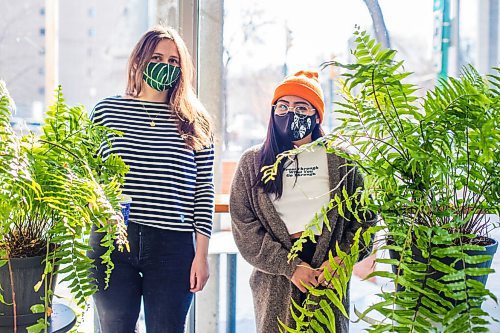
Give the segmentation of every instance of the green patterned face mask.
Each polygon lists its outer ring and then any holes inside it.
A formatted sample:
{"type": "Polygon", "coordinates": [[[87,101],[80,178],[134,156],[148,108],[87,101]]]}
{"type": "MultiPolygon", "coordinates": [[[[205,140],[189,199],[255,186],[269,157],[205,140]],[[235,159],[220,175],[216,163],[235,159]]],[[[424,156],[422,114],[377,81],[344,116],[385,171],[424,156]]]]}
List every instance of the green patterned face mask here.
{"type": "Polygon", "coordinates": [[[170,64],[165,63],[161,63],[149,62],[143,74],[143,78],[149,86],[158,91],[163,91],[173,86],[179,77],[181,71],[180,67],[177,67],[170,64]]]}

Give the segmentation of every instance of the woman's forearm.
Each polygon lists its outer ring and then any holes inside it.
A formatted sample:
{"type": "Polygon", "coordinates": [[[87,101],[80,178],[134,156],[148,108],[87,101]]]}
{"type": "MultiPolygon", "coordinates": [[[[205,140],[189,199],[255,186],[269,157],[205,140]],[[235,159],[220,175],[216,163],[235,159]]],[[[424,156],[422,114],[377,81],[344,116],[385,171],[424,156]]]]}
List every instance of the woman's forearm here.
{"type": "Polygon", "coordinates": [[[196,248],[195,255],[198,256],[202,256],[207,257],[208,255],[209,237],[198,232],[196,232],[196,248]]]}

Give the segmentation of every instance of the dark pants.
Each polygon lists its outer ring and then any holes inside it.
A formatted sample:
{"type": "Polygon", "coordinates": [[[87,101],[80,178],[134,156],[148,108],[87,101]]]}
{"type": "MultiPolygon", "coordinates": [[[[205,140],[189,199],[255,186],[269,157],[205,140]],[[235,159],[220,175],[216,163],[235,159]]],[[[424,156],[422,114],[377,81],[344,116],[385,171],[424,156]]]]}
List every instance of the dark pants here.
{"type": "Polygon", "coordinates": [[[90,257],[96,259],[96,268],[92,273],[97,281],[99,290],[94,296],[100,322],[102,333],[132,333],[135,329],[140,310],[142,296],[144,300],[144,308],[147,333],[184,333],[186,318],[193,296],[190,290],[190,270],[194,255],[193,233],[172,231],[130,223],[127,230],[130,247],[130,252],[125,251],[121,252],[115,250],[111,257],[115,266],[111,275],[108,289],[104,290],[105,267],[100,262],[99,256],[105,252],[99,245],[102,236],[98,233],[92,232],[90,243],[94,251],[89,253],[90,257]]]}
{"type": "MultiPolygon", "coordinates": [[[[303,261],[309,264],[311,264],[316,248],[317,243],[313,243],[310,239],[307,239],[307,242],[303,243],[303,247],[301,252],[299,252],[299,258],[303,261]]],[[[300,292],[300,303],[298,304],[303,304],[308,294],[300,292]]],[[[293,239],[292,242],[292,246],[297,240],[299,239],[293,239]]],[[[316,242],[318,239],[318,237],[316,237],[316,242]]]]}
{"type": "MultiPolygon", "coordinates": [[[[302,251],[299,252],[299,258],[303,261],[311,265],[315,250],[316,250],[316,245],[317,243],[312,242],[308,237],[307,240],[302,246],[303,246],[302,251]]],[[[299,238],[295,239],[292,239],[292,246],[296,242],[299,238]]],[[[319,238],[317,235],[315,238],[316,242],[319,238]]]]}

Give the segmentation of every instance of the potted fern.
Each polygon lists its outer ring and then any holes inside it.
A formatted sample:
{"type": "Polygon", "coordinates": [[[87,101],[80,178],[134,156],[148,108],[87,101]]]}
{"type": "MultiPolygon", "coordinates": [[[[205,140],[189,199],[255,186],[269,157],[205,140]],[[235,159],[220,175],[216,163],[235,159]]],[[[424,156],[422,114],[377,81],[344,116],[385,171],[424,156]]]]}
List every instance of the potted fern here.
{"type": "Polygon", "coordinates": [[[70,107],[65,103],[60,86],[56,91],[55,102],[46,113],[42,129],[42,135],[38,137],[31,133],[21,136],[15,134],[10,123],[11,111],[13,105],[4,84],[0,83],[0,263],[0,325],[13,327],[13,332],[20,326],[32,325],[29,331],[36,332],[46,329],[51,315],[51,304],[56,278],[67,283],[76,304],[83,308],[88,298],[97,289],[88,273],[94,262],[84,254],[89,248],[87,241],[91,227],[94,223],[100,232],[106,233],[102,243],[108,250],[102,258],[111,271],[113,265],[109,257],[116,244],[120,247],[126,244],[126,230],[123,225],[120,204],[121,187],[127,167],[119,157],[113,156],[104,161],[96,154],[101,144],[110,135],[118,135],[109,130],[91,123],[83,107],[70,107]]]}
{"type": "MultiPolygon", "coordinates": [[[[485,299],[497,299],[485,286],[487,276],[493,271],[490,267],[492,257],[498,246],[496,241],[488,237],[488,232],[496,226],[489,223],[486,213],[499,214],[500,190],[500,130],[500,85],[499,68],[494,68],[495,74],[483,77],[471,66],[464,68],[459,78],[441,79],[434,90],[419,98],[415,93],[419,88],[405,81],[412,74],[404,71],[403,62],[394,60],[396,51],[384,49],[364,32],[356,31],[355,63],[346,65],[331,61],[324,66],[339,66],[347,70],[341,83],[344,101],[339,104],[342,124],[326,137],[325,144],[329,150],[352,161],[365,174],[365,188],[361,196],[369,209],[378,213],[387,243],[381,249],[389,250],[394,254],[390,257],[377,259],[379,270],[368,276],[388,279],[395,288],[384,288],[379,295],[380,301],[357,315],[370,322],[370,332],[484,332],[493,318],[480,308],[485,299]],[[372,313],[378,313],[379,320],[370,319],[372,313]],[[392,269],[381,269],[385,265],[391,265],[392,269]]],[[[339,301],[346,297],[345,286],[352,272],[352,258],[358,257],[359,245],[357,241],[352,248],[340,253],[346,264],[340,265],[332,261],[328,278],[331,286],[330,296],[316,287],[311,290],[311,302],[295,306],[294,311],[299,332],[327,332],[331,322],[328,307],[339,306],[339,301]],[[323,298],[323,304],[313,299],[319,295],[323,298]]],[[[282,327],[288,332],[293,328],[282,327]]]]}

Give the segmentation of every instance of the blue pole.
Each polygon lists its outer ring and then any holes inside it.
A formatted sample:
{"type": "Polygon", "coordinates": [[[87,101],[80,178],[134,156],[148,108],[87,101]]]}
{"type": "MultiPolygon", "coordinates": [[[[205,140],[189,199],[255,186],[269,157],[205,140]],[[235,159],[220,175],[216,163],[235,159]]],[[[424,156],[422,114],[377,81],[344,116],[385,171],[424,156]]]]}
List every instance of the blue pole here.
{"type": "Polygon", "coordinates": [[[441,70],[439,74],[439,78],[448,78],[448,67],[449,47],[451,36],[450,12],[450,0],[442,0],[443,4],[442,35],[441,47],[442,51],[442,62],[441,70]]]}
{"type": "Polygon", "coordinates": [[[228,285],[227,294],[227,312],[226,333],[236,333],[236,288],[237,280],[236,282],[237,270],[237,257],[236,253],[227,253],[227,281],[228,285]]]}

